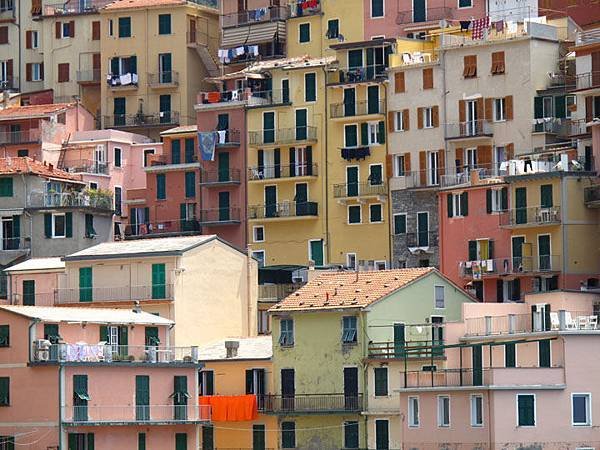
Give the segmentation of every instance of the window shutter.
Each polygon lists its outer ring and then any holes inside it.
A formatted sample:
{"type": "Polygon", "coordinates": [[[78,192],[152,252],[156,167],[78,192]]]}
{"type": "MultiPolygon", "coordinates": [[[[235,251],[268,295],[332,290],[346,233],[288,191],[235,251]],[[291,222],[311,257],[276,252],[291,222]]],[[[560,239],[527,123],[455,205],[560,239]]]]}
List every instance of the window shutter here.
{"type": "MultiPolygon", "coordinates": [[[[510,95],[505,97],[505,110],[506,120],[513,120],[514,115],[513,114],[513,97],[514,96],[510,95]]],[[[563,110],[564,112],[564,107],[563,110]]]]}
{"type": "Polygon", "coordinates": [[[69,24],[69,28],[70,36],[71,38],[75,37],[75,21],[70,21],[69,24]]]}
{"type": "Polygon", "coordinates": [[[131,56],[129,59],[129,61],[131,73],[133,73],[137,74],[137,57],[135,56],[131,56]]]}
{"type": "Polygon", "coordinates": [[[62,38],[61,37],[61,33],[62,23],[59,21],[58,20],[55,24],[55,37],[58,39],[62,38]]]}
{"type": "Polygon", "coordinates": [[[0,405],[10,405],[10,378],[8,377],[0,377],[0,405]]]}
{"type": "Polygon", "coordinates": [[[387,156],[386,154],[386,176],[388,179],[393,177],[393,155],[388,154],[387,156]]]}
{"type": "Polygon", "coordinates": [[[281,152],[279,148],[275,148],[273,152],[274,154],[274,159],[273,157],[275,167],[274,168],[274,174],[276,178],[280,178],[281,174],[281,152]]]}
{"type": "Polygon", "coordinates": [[[427,167],[426,160],[427,154],[426,156],[426,151],[420,151],[419,154],[419,179],[420,185],[424,186],[426,183],[427,175],[426,171],[427,167]]]}
{"type": "Polygon", "coordinates": [[[501,190],[501,207],[503,211],[509,210],[508,209],[508,189],[507,187],[503,187],[501,190]]]}
{"type": "Polygon", "coordinates": [[[368,145],[368,124],[366,123],[362,123],[361,126],[361,145],[365,146],[368,145]]]}
{"type": "Polygon", "coordinates": [[[449,193],[447,195],[447,216],[450,218],[454,217],[453,216],[453,194],[449,193]]]}
{"type": "Polygon", "coordinates": [[[100,328],[100,336],[99,341],[102,342],[108,342],[108,327],[105,325],[101,325],[100,328]]]}
{"type": "Polygon", "coordinates": [[[257,155],[257,160],[258,172],[263,172],[264,170],[264,150],[258,150],[257,155]]]}
{"type": "Polygon", "coordinates": [[[464,123],[466,120],[466,105],[465,100],[459,100],[458,104],[459,112],[459,121],[460,123],[464,123]]]}
{"type": "Polygon", "coordinates": [[[438,169],[437,167],[438,177],[442,178],[440,177],[445,174],[445,150],[441,148],[438,152],[438,169]]]}
{"type": "Polygon", "coordinates": [[[463,59],[463,77],[467,77],[469,76],[470,64],[470,56],[466,55],[463,59]]]}
{"type": "Polygon", "coordinates": [[[128,344],[128,327],[125,325],[119,327],[119,345],[122,346],[127,346],[128,344]]]}
{"type": "Polygon", "coordinates": [[[425,108],[420,107],[418,108],[417,109],[417,119],[418,129],[422,129],[423,127],[423,109],[425,108]]]}
{"type": "Polygon", "coordinates": [[[252,391],[254,391],[254,381],[253,370],[249,369],[251,370],[246,370],[246,394],[256,394],[252,391]]]}
{"type": "Polygon", "coordinates": [[[187,442],[187,433],[177,433],[175,434],[176,442],[175,449],[178,450],[187,450],[188,445],[187,442]]]}
{"type": "Polygon", "coordinates": [[[44,216],[44,223],[45,237],[47,238],[51,238],[52,236],[52,214],[50,213],[45,213],[44,216]]]}
{"type": "Polygon", "coordinates": [[[477,243],[475,240],[472,240],[468,241],[468,257],[469,261],[473,261],[477,260],[477,243]]]}
{"type": "Polygon", "coordinates": [[[484,102],[485,104],[485,119],[490,121],[493,120],[493,105],[494,99],[492,98],[486,98],[484,102]]]}
{"type": "Polygon", "coordinates": [[[8,325],[1,325],[0,328],[0,347],[8,347],[10,344],[10,326],[8,325]]]}
{"type": "Polygon", "coordinates": [[[26,63],[26,81],[32,81],[32,63],[26,63]]]}
{"type": "Polygon", "coordinates": [[[593,103],[594,97],[590,95],[591,96],[586,96],[585,101],[585,114],[586,122],[591,122],[593,119],[594,112],[593,111],[593,107],[594,107],[593,103]]]}
{"type": "Polygon", "coordinates": [[[551,184],[549,185],[541,185],[540,188],[540,204],[542,208],[548,208],[553,206],[553,197],[552,186],[551,184]]]}
{"type": "Polygon", "coordinates": [[[313,166],[312,151],[312,146],[307,146],[305,150],[306,161],[307,167],[307,175],[313,175],[313,169],[312,164],[313,166]]]}
{"type": "Polygon", "coordinates": [[[543,97],[534,97],[534,118],[543,118],[543,97]]]}
{"type": "Polygon", "coordinates": [[[395,75],[395,93],[401,93],[405,92],[405,76],[404,72],[396,72],[395,75]]]}
{"type": "Polygon", "coordinates": [[[433,127],[439,127],[439,107],[438,105],[434,105],[432,108],[432,117],[433,127]]]}
{"type": "Polygon", "coordinates": [[[31,49],[32,47],[32,33],[29,29],[27,32],[26,30],[26,49],[31,49]]]}
{"type": "Polygon", "coordinates": [[[468,214],[468,192],[464,191],[460,196],[461,212],[462,217],[463,216],[467,216],[468,214]]]}
{"type": "Polygon", "coordinates": [[[488,243],[488,258],[490,259],[494,259],[494,242],[493,240],[489,240],[488,243]]]}
{"type": "Polygon", "coordinates": [[[433,69],[431,68],[426,68],[422,70],[423,84],[423,89],[432,89],[433,87],[433,69]]]}
{"type": "Polygon", "coordinates": [[[295,169],[295,149],[296,148],[292,147],[289,150],[289,172],[290,177],[292,177],[296,176],[295,169]]]}
{"type": "Polygon", "coordinates": [[[406,109],[402,111],[403,123],[403,129],[406,131],[408,131],[410,127],[409,120],[409,109],[406,109]]]}
{"type": "Polygon", "coordinates": [[[42,63],[44,62],[40,63],[40,79],[43,80],[44,80],[44,63],[42,63]]]}
{"type": "Polygon", "coordinates": [[[393,111],[388,111],[387,117],[388,123],[388,128],[390,132],[394,132],[396,128],[395,125],[395,119],[394,121],[395,112],[393,111]]]}
{"type": "Polygon", "coordinates": [[[554,116],[557,118],[565,118],[566,116],[566,104],[565,95],[559,95],[554,97],[554,116]]]}
{"type": "Polygon", "coordinates": [[[184,221],[185,219],[186,221],[187,212],[187,208],[186,203],[181,203],[180,206],[180,220],[184,221]]]}
{"type": "Polygon", "coordinates": [[[20,216],[18,215],[14,215],[13,217],[12,215],[13,223],[12,229],[13,235],[13,236],[16,240],[20,238],[20,216]]]}
{"type": "Polygon", "coordinates": [[[6,71],[7,79],[8,81],[12,81],[13,75],[13,60],[11,59],[7,60],[6,61],[6,71]]]}
{"type": "Polygon", "coordinates": [[[409,153],[404,153],[404,168],[405,172],[410,172],[411,170],[411,154],[409,153]]]}
{"type": "Polygon", "coordinates": [[[378,126],[378,136],[379,144],[385,144],[386,140],[386,131],[385,122],[383,121],[379,121],[378,126]]]}
{"type": "Polygon", "coordinates": [[[196,192],[195,191],[195,172],[186,172],[185,175],[185,193],[186,197],[190,198],[195,197],[196,192]]]}
{"type": "Polygon", "coordinates": [[[482,145],[477,147],[477,161],[479,166],[487,169],[491,169],[492,165],[492,145],[482,145]]]}
{"type": "Polygon", "coordinates": [[[455,149],[456,166],[457,170],[461,169],[463,164],[464,153],[464,149],[459,147],[455,149]]]}
{"type": "Polygon", "coordinates": [[[66,237],[70,239],[73,235],[73,225],[72,212],[67,212],[65,215],[65,221],[66,237]]]}
{"type": "Polygon", "coordinates": [[[87,446],[86,450],[94,450],[95,444],[95,438],[94,433],[87,433],[87,446]]]}
{"type": "Polygon", "coordinates": [[[483,117],[484,119],[484,100],[483,98],[480,98],[476,99],[477,119],[479,122],[483,117]]]}
{"type": "Polygon", "coordinates": [[[93,21],[92,24],[92,40],[100,40],[100,36],[101,32],[100,27],[100,21],[93,21]]]}
{"type": "Polygon", "coordinates": [[[506,151],[507,155],[506,156],[506,160],[512,160],[514,157],[514,144],[512,143],[510,143],[506,145],[506,151]]]}
{"type": "Polygon", "coordinates": [[[486,210],[487,214],[491,214],[492,212],[492,197],[493,193],[491,189],[487,189],[486,192],[486,210]]]}

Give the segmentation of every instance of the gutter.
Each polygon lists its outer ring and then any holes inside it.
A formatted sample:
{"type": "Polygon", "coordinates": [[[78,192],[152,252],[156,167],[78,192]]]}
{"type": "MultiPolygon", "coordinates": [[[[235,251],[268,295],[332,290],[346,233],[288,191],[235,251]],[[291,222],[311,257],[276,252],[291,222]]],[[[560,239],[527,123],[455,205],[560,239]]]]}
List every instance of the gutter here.
{"type": "Polygon", "coordinates": [[[322,185],[324,185],[323,194],[325,205],[325,229],[326,251],[326,259],[327,263],[331,263],[331,250],[329,229],[328,186],[328,128],[329,122],[327,118],[328,100],[328,87],[326,82],[327,76],[326,66],[321,66],[324,77],[325,85],[325,96],[324,100],[325,104],[324,119],[324,149],[322,145],[321,152],[324,152],[325,161],[325,177],[322,185]]]}

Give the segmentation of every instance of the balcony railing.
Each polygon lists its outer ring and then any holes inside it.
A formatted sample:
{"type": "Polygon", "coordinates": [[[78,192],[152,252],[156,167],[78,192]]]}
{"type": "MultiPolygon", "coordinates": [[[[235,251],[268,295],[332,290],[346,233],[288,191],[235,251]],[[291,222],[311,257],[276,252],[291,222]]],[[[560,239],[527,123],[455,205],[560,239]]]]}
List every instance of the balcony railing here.
{"type": "Polygon", "coordinates": [[[350,183],[336,184],[333,186],[334,192],[334,198],[347,198],[356,197],[379,196],[383,196],[387,195],[387,185],[382,181],[377,182],[372,182],[350,183]]]}
{"type": "Polygon", "coordinates": [[[385,342],[370,342],[368,348],[369,358],[380,359],[393,359],[416,358],[439,358],[444,357],[444,341],[433,342],[429,340],[426,341],[417,341],[395,342],[391,341],[385,342]]]}
{"type": "Polygon", "coordinates": [[[303,127],[276,129],[267,129],[259,131],[252,131],[248,133],[249,141],[249,145],[257,146],[258,145],[267,145],[271,144],[275,145],[280,144],[290,144],[304,142],[314,142],[317,138],[317,129],[313,126],[303,126],[303,127]]]}
{"type": "Polygon", "coordinates": [[[571,120],[567,122],[567,131],[569,136],[576,136],[583,135],[591,133],[591,132],[586,125],[587,121],[584,119],[579,119],[575,120],[571,120]]]}
{"type": "Polygon", "coordinates": [[[453,19],[453,9],[449,7],[435,7],[433,8],[426,8],[425,13],[423,16],[415,15],[412,10],[407,10],[399,11],[396,17],[396,24],[401,25],[405,25],[413,23],[418,23],[432,21],[439,21],[443,19],[453,19]]]}
{"type": "Polygon", "coordinates": [[[538,206],[534,207],[514,208],[508,210],[499,217],[500,221],[500,226],[509,227],[532,226],[538,226],[560,224],[561,222],[561,211],[559,206],[542,207],[538,206]]]}
{"type": "Polygon", "coordinates": [[[41,130],[36,128],[22,131],[4,131],[0,132],[0,144],[15,144],[36,143],[41,142],[41,130]]]}
{"type": "Polygon", "coordinates": [[[230,147],[239,146],[241,141],[240,138],[240,130],[234,129],[229,129],[227,130],[220,130],[220,132],[225,131],[224,135],[219,134],[219,138],[216,143],[216,147],[230,147]]]}
{"type": "Polygon", "coordinates": [[[443,387],[478,386],[484,386],[489,385],[489,369],[478,369],[464,368],[462,369],[442,369],[427,371],[410,371],[401,373],[401,388],[420,388],[443,387]]]}
{"type": "Polygon", "coordinates": [[[240,169],[221,169],[214,171],[201,171],[200,178],[200,185],[223,184],[240,183],[240,169]]]}
{"type": "Polygon", "coordinates": [[[600,71],[594,71],[590,72],[584,73],[576,75],[576,89],[579,90],[589,89],[600,88],[600,71]]]}
{"type": "Polygon", "coordinates": [[[109,88],[114,90],[119,89],[125,90],[126,89],[137,89],[139,80],[139,77],[137,73],[111,74],[107,77],[106,81],[109,88]]]}
{"type": "Polygon", "coordinates": [[[542,121],[539,123],[534,123],[532,126],[532,132],[537,133],[543,133],[556,134],[562,136],[566,136],[569,131],[569,124],[567,119],[563,119],[551,118],[551,120],[546,121],[542,121]]]}
{"type": "Polygon", "coordinates": [[[254,91],[246,95],[248,106],[257,107],[280,105],[288,104],[291,102],[290,98],[290,94],[288,90],[278,89],[272,89],[274,90],[260,91],[254,91]]]}
{"type": "Polygon", "coordinates": [[[318,167],[316,163],[311,164],[301,164],[283,165],[254,167],[248,168],[248,178],[250,181],[286,178],[290,178],[310,176],[318,176],[318,167]]]}
{"type": "Polygon", "coordinates": [[[330,109],[330,118],[340,118],[376,114],[384,114],[385,105],[383,101],[372,102],[364,101],[359,102],[331,104],[330,109]]]}
{"type": "Polygon", "coordinates": [[[200,224],[206,226],[228,224],[236,224],[240,223],[240,208],[234,207],[225,207],[221,208],[207,209],[200,211],[200,224]]]}
{"type": "Polygon", "coordinates": [[[151,222],[147,222],[140,224],[126,224],[124,232],[125,238],[133,238],[150,237],[158,235],[185,234],[195,234],[201,231],[200,222],[195,218],[181,220],[181,219],[166,220],[151,222]]]}
{"type": "Polygon", "coordinates": [[[208,422],[211,418],[211,410],[210,405],[141,405],[129,404],[131,405],[89,406],[74,406],[68,405],[62,407],[62,421],[70,426],[86,426],[90,424],[112,424],[127,423],[144,425],[157,424],[170,424],[185,423],[208,422]]]}
{"type": "Polygon", "coordinates": [[[269,413],[288,414],[308,413],[359,412],[363,410],[363,395],[359,394],[347,395],[343,394],[297,394],[292,396],[270,395],[266,395],[264,399],[265,411],[269,413]]]}
{"type": "Polygon", "coordinates": [[[450,123],[446,124],[445,129],[446,135],[446,139],[467,138],[471,137],[490,136],[492,135],[492,128],[490,122],[486,120],[475,120],[466,122],[450,123]]]}
{"type": "Polygon", "coordinates": [[[333,72],[328,72],[327,77],[327,84],[349,84],[373,81],[384,81],[387,77],[385,71],[387,67],[383,64],[375,64],[370,66],[341,68],[333,72]]]}
{"type": "Polygon", "coordinates": [[[441,187],[448,187],[458,185],[466,184],[470,183],[475,170],[480,180],[500,175],[499,169],[490,164],[484,165],[477,165],[459,168],[459,173],[441,175],[440,179],[441,183],[441,187]]]}
{"type": "Polygon", "coordinates": [[[104,116],[104,128],[117,127],[142,127],[165,126],[175,125],[179,123],[179,111],[165,111],[163,112],[148,114],[141,113],[133,114],[124,114],[108,116],[104,116]]]}
{"type": "Polygon", "coordinates": [[[266,301],[278,301],[290,295],[304,285],[304,283],[285,283],[283,284],[263,284],[259,285],[259,291],[258,296],[259,300],[266,301]]]}
{"type": "Polygon", "coordinates": [[[247,51],[241,55],[234,55],[229,59],[222,60],[224,65],[248,63],[255,61],[262,61],[285,58],[286,54],[285,43],[275,42],[271,42],[264,44],[259,43],[257,40],[253,42],[248,42],[248,45],[257,44],[259,48],[258,55],[252,52],[247,51]]]}
{"type": "Polygon", "coordinates": [[[78,70],[76,74],[77,82],[80,83],[99,83],[101,79],[101,69],[92,69],[90,70],[78,70]]]}
{"type": "Polygon", "coordinates": [[[153,285],[126,286],[114,287],[92,287],[60,288],[56,290],[56,302],[59,304],[65,304],[103,302],[134,301],[146,301],[151,302],[154,300],[173,300],[173,284],[157,284],[153,285]]]}
{"type": "Polygon", "coordinates": [[[158,73],[152,73],[148,74],[148,84],[152,87],[159,87],[167,85],[170,86],[179,84],[179,73],[176,71],[163,71],[158,73]]]}
{"type": "Polygon", "coordinates": [[[64,162],[64,170],[73,173],[85,173],[104,174],[108,174],[108,163],[91,160],[72,160],[64,162]]]}
{"type": "Polygon", "coordinates": [[[36,292],[32,297],[25,296],[21,293],[12,293],[11,300],[10,304],[15,305],[23,305],[46,306],[55,306],[55,293],[53,292],[40,293],[36,292]]]}
{"type": "Polygon", "coordinates": [[[587,207],[592,208],[596,208],[600,207],[600,185],[593,185],[595,186],[586,187],[584,190],[584,201],[587,207]]]}
{"type": "Polygon", "coordinates": [[[2,79],[0,79],[0,90],[17,90],[19,87],[19,78],[14,76],[9,76],[11,77],[6,77],[2,79]]]}
{"type": "Polygon", "coordinates": [[[78,14],[86,14],[97,13],[99,9],[109,3],[110,3],[110,0],[85,0],[87,1],[73,2],[74,3],[68,2],[44,6],[43,15],[46,16],[58,16],[78,14]]]}
{"type": "Polygon", "coordinates": [[[522,256],[516,257],[494,258],[459,262],[459,276],[466,278],[480,279],[487,276],[497,277],[498,275],[521,274],[535,272],[556,271],[560,270],[561,264],[560,255],[540,255],[538,256],[522,256]]]}
{"type": "Polygon", "coordinates": [[[427,231],[396,234],[394,236],[394,241],[398,244],[402,245],[402,244],[406,247],[414,248],[415,247],[438,247],[439,233],[436,231],[431,231],[425,230],[427,231]]]}
{"type": "Polygon", "coordinates": [[[268,7],[226,14],[221,17],[222,28],[237,27],[252,24],[272,21],[285,20],[288,18],[290,10],[285,6],[271,6],[268,7]]]}
{"type": "Polygon", "coordinates": [[[29,197],[28,207],[35,208],[94,208],[108,211],[112,211],[114,208],[112,195],[99,192],[90,193],[80,192],[46,193],[36,192],[32,192],[29,197]]]}
{"type": "Polygon", "coordinates": [[[214,104],[234,102],[243,102],[247,100],[251,95],[250,89],[238,89],[230,91],[220,91],[200,92],[197,97],[197,103],[200,105],[214,104]]]}
{"type": "Polygon", "coordinates": [[[269,204],[248,206],[248,218],[252,219],[289,218],[294,217],[318,216],[318,203],[309,201],[305,202],[296,202],[291,201],[287,202],[269,204]]]}
{"type": "Polygon", "coordinates": [[[21,237],[4,237],[0,239],[0,250],[5,251],[28,252],[31,248],[31,238],[21,237]]]}

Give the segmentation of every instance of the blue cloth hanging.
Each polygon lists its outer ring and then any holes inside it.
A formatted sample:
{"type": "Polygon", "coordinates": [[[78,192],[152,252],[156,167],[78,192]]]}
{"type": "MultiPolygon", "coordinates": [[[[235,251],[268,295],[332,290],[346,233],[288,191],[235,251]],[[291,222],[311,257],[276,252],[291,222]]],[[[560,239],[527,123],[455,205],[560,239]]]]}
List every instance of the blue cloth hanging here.
{"type": "Polygon", "coordinates": [[[215,152],[215,148],[218,138],[218,133],[213,131],[209,132],[198,132],[198,142],[200,154],[203,161],[214,161],[215,152]]]}

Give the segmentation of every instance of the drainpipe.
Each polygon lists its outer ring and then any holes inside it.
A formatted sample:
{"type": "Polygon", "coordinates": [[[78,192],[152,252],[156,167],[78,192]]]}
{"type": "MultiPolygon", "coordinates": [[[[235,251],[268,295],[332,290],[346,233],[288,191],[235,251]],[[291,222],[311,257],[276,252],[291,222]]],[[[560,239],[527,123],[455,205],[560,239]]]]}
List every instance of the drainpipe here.
{"type": "Polygon", "coordinates": [[[326,248],[327,262],[331,264],[331,248],[329,236],[328,195],[328,125],[329,123],[327,118],[328,98],[328,91],[326,83],[327,73],[325,66],[322,66],[325,84],[325,94],[324,99],[325,103],[324,120],[324,146],[322,145],[321,151],[325,156],[325,175],[323,184],[324,184],[323,196],[325,205],[325,230],[326,248]]]}
{"type": "MultiPolygon", "coordinates": [[[[247,307],[247,336],[255,335],[251,333],[252,325],[252,309],[251,294],[251,273],[252,261],[249,252],[246,252],[246,259],[247,263],[246,268],[247,273],[246,276],[246,288],[247,302],[248,306],[247,307]]],[[[258,311],[258,305],[257,308],[258,311]]]]}
{"type": "Polygon", "coordinates": [[[63,430],[63,426],[64,398],[63,386],[64,382],[64,369],[63,365],[59,363],[58,378],[58,398],[59,418],[58,422],[59,434],[59,450],[62,450],[66,448],[65,442],[65,434],[63,430]]]}
{"type": "MultiPolygon", "coordinates": [[[[568,225],[567,221],[568,197],[567,188],[566,186],[567,182],[565,178],[561,177],[559,182],[561,186],[561,218],[562,224],[561,228],[562,240],[562,275],[562,288],[566,289],[567,284],[566,279],[568,264],[568,241],[567,227],[568,225]]],[[[552,260],[552,255],[550,257],[552,260]]]]}
{"type": "MultiPolygon", "coordinates": [[[[387,179],[388,189],[388,238],[389,260],[389,269],[393,268],[394,261],[393,252],[393,242],[391,229],[392,223],[392,202],[391,189],[389,183],[389,179],[387,179]]],[[[390,133],[386,131],[391,125],[388,119],[388,79],[383,84],[385,97],[384,114],[384,120],[387,125],[383,131],[387,135],[385,141],[385,169],[387,173],[387,167],[389,151],[389,141],[390,133]]]]}
{"type": "Polygon", "coordinates": [[[15,19],[15,24],[18,30],[19,62],[18,72],[19,76],[19,92],[22,92],[21,85],[22,80],[22,76],[21,69],[23,56],[22,55],[22,45],[21,26],[20,21],[22,16],[21,11],[21,6],[23,2],[17,2],[19,6],[18,21],[16,20],[15,15],[15,10],[13,6],[13,19],[15,19]]]}

